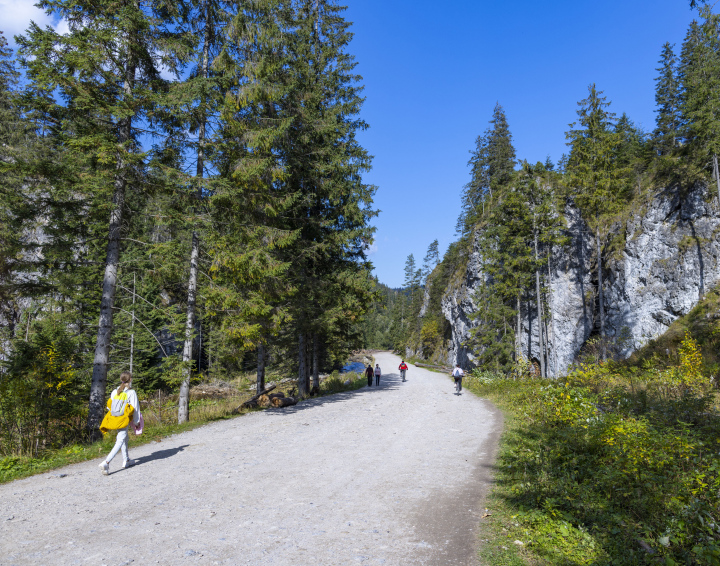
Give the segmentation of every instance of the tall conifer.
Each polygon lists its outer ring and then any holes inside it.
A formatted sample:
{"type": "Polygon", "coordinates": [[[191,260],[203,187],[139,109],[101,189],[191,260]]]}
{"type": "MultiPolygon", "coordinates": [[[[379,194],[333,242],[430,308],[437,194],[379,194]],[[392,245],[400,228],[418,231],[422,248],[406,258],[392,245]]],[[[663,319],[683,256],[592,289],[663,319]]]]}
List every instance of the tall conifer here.
{"type": "Polygon", "coordinates": [[[590,84],[588,97],[578,103],[578,111],[579,121],[570,125],[572,129],[566,135],[570,149],[567,166],[568,179],[575,189],[574,198],[595,232],[597,261],[600,331],[601,338],[605,339],[605,316],[603,278],[602,242],[607,236],[607,218],[610,213],[616,212],[627,195],[622,171],[616,161],[617,149],[621,142],[620,136],[615,130],[615,115],[607,110],[610,104],[594,84],[590,84]]]}
{"type": "Polygon", "coordinates": [[[681,120],[680,111],[680,96],[677,72],[677,60],[670,43],[665,43],[662,50],[660,61],[660,67],[656,69],[659,73],[655,80],[656,84],[655,100],[656,104],[656,128],[653,133],[653,146],[658,155],[669,155],[679,144],[681,120]]]}
{"type": "Polygon", "coordinates": [[[20,38],[19,43],[30,81],[43,87],[47,93],[57,91],[63,101],[66,119],[63,125],[67,145],[71,152],[81,152],[98,164],[92,174],[99,174],[110,181],[112,192],[108,199],[112,204],[108,213],[107,238],[99,322],[95,350],[88,417],[88,428],[94,435],[104,412],[105,395],[121,249],[121,241],[128,190],[142,193],[144,182],[141,173],[146,162],[139,138],[140,128],[153,123],[152,111],[157,106],[157,95],[165,90],[165,81],[160,77],[161,63],[172,69],[177,67],[178,36],[172,30],[172,15],[177,13],[177,4],[157,2],[149,7],[132,0],[110,5],[64,0],[46,0],[39,4],[50,14],[68,22],[69,32],[63,36],[50,28],[42,29],[33,23],[26,38],[20,38]]]}

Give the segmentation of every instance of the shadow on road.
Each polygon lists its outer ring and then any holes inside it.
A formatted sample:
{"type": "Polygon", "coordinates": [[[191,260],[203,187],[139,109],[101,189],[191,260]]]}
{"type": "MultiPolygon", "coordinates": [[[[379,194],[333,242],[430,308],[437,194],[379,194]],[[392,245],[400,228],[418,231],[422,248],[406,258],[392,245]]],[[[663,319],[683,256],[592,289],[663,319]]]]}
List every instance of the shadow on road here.
{"type": "Polygon", "coordinates": [[[159,460],[169,458],[174,456],[189,446],[189,444],[178,446],[178,447],[161,450],[154,452],[151,454],[135,459],[135,465],[137,466],[148,463],[155,460],[159,460]]]}
{"type": "Polygon", "coordinates": [[[373,395],[383,394],[384,392],[396,390],[408,385],[408,383],[403,383],[398,373],[390,373],[382,376],[380,382],[380,386],[375,386],[373,377],[373,386],[366,385],[359,389],[351,391],[342,392],[314,398],[310,398],[295,405],[282,408],[274,408],[266,409],[266,411],[281,414],[293,414],[303,410],[327,404],[345,401],[352,398],[373,395]]]}

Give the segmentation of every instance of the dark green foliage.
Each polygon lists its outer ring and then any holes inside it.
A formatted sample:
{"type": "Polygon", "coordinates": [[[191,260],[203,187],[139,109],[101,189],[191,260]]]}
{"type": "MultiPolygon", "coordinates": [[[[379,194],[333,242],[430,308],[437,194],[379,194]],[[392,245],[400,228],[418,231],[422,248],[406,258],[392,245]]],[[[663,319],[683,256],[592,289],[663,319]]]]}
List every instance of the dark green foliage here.
{"type": "MultiPolygon", "coordinates": [[[[17,41],[28,81],[22,92],[17,92],[15,71],[3,39],[0,46],[0,200],[0,252],[3,256],[0,284],[1,356],[15,376],[30,370],[16,363],[22,352],[30,365],[46,354],[36,346],[41,326],[49,320],[71,340],[77,391],[91,393],[90,432],[103,412],[106,383],[113,386],[119,373],[131,367],[140,393],[172,388],[202,374],[226,379],[251,368],[257,344],[268,345],[270,361],[297,369],[299,335],[312,346],[323,369],[329,369],[362,343],[360,318],[376,295],[365,251],[372,242],[372,188],[361,181],[371,162],[355,135],[367,126],[359,117],[362,87],[348,45],[353,34],[335,2],[267,0],[237,6],[214,0],[183,3],[78,4],[62,0],[43,2],[43,7],[69,23],[69,34],[33,26],[17,41]],[[197,255],[197,319],[193,325],[190,260],[197,255]],[[195,346],[181,355],[184,338],[195,346]]],[[[7,443],[2,449],[22,450],[7,443]]]]}
{"type": "Polygon", "coordinates": [[[653,149],[660,155],[668,155],[680,145],[681,138],[680,87],[678,78],[677,59],[673,51],[673,45],[665,42],[659,62],[661,66],[657,70],[660,74],[656,79],[656,91],[655,95],[656,109],[656,128],[653,133],[653,149]]]}
{"type": "Polygon", "coordinates": [[[402,342],[402,318],[399,312],[406,300],[404,293],[400,290],[390,288],[375,280],[375,285],[378,290],[377,297],[362,320],[363,346],[369,349],[392,350],[402,342]]]}
{"type": "Polygon", "coordinates": [[[77,339],[67,331],[62,315],[51,314],[33,325],[30,341],[18,340],[14,342],[14,354],[9,364],[4,368],[0,380],[0,454],[17,454],[36,456],[46,449],[59,447],[79,439],[78,431],[82,430],[86,409],[87,381],[82,379],[77,339]]]}
{"type": "Polygon", "coordinates": [[[471,180],[464,188],[461,198],[461,212],[458,222],[458,231],[466,236],[484,212],[486,204],[492,199],[494,193],[507,184],[513,172],[516,162],[516,154],[512,142],[512,138],[503,107],[498,103],[495,107],[489,128],[476,141],[476,147],[468,164],[471,168],[471,180]]]}
{"type": "Polygon", "coordinates": [[[688,146],[688,152],[699,165],[709,168],[711,159],[720,153],[720,108],[716,101],[720,95],[720,39],[718,35],[720,27],[720,15],[712,13],[706,6],[701,12],[704,19],[701,24],[692,23],[683,45],[680,64],[680,79],[682,83],[681,107],[684,126],[683,136],[688,146]]]}

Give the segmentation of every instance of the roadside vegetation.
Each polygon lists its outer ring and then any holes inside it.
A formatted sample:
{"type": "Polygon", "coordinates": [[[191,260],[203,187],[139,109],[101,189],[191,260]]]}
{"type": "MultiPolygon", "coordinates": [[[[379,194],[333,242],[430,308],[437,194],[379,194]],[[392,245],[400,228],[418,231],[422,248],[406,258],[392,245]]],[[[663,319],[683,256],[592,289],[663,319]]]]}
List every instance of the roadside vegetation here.
{"type": "Polygon", "coordinates": [[[639,363],[591,362],[578,365],[564,380],[531,379],[523,369],[512,377],[475,369],[467,379],[468,389],[496,403],[509,415],[497,464],[496,487],[488,503],[490,515],[485,520],[482,555],[489,564],[695,564],[720,565],[720,404],[710,376],[716,364],[704,364],[699,345],[688,332],[679,343],[675,365],[648,359],[639,363]]]}

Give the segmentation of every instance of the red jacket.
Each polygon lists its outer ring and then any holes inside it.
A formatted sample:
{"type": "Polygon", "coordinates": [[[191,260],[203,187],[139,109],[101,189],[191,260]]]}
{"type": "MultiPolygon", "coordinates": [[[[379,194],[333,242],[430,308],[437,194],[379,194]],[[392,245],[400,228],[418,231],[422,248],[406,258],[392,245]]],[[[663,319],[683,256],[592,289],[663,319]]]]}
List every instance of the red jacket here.
{"type": "Polygon", "coordinates": [[[407,370],[408,368],[407,364],[403,363],[399,365],[399,370],[407,370]]]}

